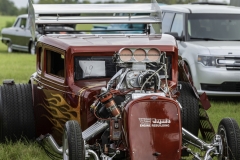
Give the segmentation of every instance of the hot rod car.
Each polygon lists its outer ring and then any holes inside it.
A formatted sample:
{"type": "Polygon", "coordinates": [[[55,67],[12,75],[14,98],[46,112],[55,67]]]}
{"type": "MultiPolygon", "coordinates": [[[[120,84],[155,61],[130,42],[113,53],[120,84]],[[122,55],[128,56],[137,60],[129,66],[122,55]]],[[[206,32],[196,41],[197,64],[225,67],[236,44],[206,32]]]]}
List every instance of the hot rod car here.
{"type": "Polygon", "coordinates": [[[106,4],[40,5],[32,4],[30,0],[29,9],[29,16],[33,32],[35,24],[92,24],[133,23],[146,24],[145,34],[47,34],[40,37],[36,45],[36,71],[31,77],[27,84],[15,84],[13,80],[5,80],[0,88],[0,141],[4,142],[6,138],[16,140],[24,136],[29,139],[33,139],[37,137],[37,141],[42,142],[52,148],[56,154],[62,155],[61,159],[79,160],[88,159],[102,160],[121,159],[144,160],[178,160],[188,156],[197,159],[211,160],[214,156],[220,159],[240,159],[240,131],[237,122],[231,118],[223,118],[219,124],[218,131],[215,132],[206,111],[210,105],[206,94],[198,95],[192,83],[192,79],[186,67],[178,54],[177,42],[173,36],[161,33],[161,11],[156,1],[149,4],[106,4]],[[114,17],[112,13],[125,13],[130,16],[114,17]],[[149,13],[144,16],[131,16],[132,13],[149,13]],[[199,154],[197,150],[192,150],[191,146],[198,148],[204,154],[199,154]],[[76,12],[80,16],[65,16],[76,12]],[[198,131],[202,134],[202,139],[198,138],[198,131]],[[51,14],[51,16],[34,16],[38,15],[51,14]],[[65,13],[64,17],[58,16],[65,13]]]}

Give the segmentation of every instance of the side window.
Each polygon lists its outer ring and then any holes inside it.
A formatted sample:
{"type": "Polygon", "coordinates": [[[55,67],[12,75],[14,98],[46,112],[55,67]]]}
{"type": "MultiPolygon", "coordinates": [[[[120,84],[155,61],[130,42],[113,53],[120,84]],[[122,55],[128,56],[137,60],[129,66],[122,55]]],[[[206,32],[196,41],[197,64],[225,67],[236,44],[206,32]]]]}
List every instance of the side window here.
{"type": "Polygon", "coordinates": [[[174,18],[173,24],[172,25],[171,32],[177,32],[179,37],[180,35],[181,37],[183,30],[183,14],[176,14],[174,18]]]}
{"type": "Polygon", "coordinates": [[[27,19],[26,18],[22,18],[21,21],[20,26],[22,29],[26,28],[26,23],[27,19]]]}
{"type": "Polygon", "coordinates": [[[173,18],[175,14],[175,13],[166,12],[164,15],[162,23],[162,30],[163,34],[165,32],[170,32],[170,30],[172,23],[173,18]]]}
{"type": "Polygon", "coordinates": [[[22,18],[18,18],[14,25],[14,27],[20,27],[21,19],[22,18]]]}
{"type": "Polygon", "coordinates": [[[47,74],[55,75],[56,76],[61,77],[65,77],[64,60],[64,55],[53,51],[47,50],[46,52],[47,58],[46,56],[47,60],[46,69],[47,74]]]}

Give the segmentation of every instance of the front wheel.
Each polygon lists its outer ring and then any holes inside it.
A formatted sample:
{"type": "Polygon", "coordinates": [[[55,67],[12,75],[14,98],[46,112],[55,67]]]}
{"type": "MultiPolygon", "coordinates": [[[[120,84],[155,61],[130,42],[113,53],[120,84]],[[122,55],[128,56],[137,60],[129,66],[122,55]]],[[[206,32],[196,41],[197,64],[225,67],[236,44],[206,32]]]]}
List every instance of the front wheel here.
{"type": "Polygon", "coordinates": [[[234,119],[230,118],[225,118],[220,121],[218,128],[218,134],[220,134],[222,138],[223,142],[223,150],[222,157],[219,158],[219,160],[224,160],[228,159],[233,160],[239,160],[240,158],[240,131],[239,127],[237,123],[234,119]]]}
{"type": "Polygon", "coordinates": [[[63,140],[63,160],[84,160],[85,158],[84,146],[84,142],[82,136],[82,132],[80,126],[78,122],[74,120],[71,120],[66,122],[64,131],[63,140]]]}
{"type": "Polygon", "coordinates": [[[7,46],[8,48],[7,49],[8,53],[12,53],[13,51],[12,47],[12,43],[10,42],[8,42],[7,46]]]}

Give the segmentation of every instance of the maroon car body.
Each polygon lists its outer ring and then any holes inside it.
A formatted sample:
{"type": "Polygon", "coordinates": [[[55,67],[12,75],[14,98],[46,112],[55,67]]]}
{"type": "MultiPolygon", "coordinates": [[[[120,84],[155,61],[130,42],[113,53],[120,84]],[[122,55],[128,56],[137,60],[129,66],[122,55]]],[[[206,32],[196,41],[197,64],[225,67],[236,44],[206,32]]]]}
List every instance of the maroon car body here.
{"type": "MultiPolygon", "coordinates": [[[[94,34],[52,34],[42,35],[36,44],[36,71],[31,77],[28,84],[16,84],[11,80],[4,81],[4,85],[0,87],[0,119],[1,129],[0,140],[4,141],[5,137],[12,139],[18,139],[23,135],[30,139],[37,137],[38,142],[47,141],[58,154],[62,154],[64,159],[87,159],[92,158],[96,160],[100,159],[107,160],[113,159],[152,160],[180,159],[191,154],[197,159],[208,159],[212,156],[223,158],[239,158],[240,140],[240,131],[237,122],[230,118],[223,119],[219,124],[218,133],[215,133],[206,112],[210,105],[205,93],[199,97],[192,83],[190,75],[184,63],[178,55],[178,47],[174,37],[166,34],[151,33],[149,28],[146,28],[146,34],[122,34],[118,35],[104,34],[100,35],[94,34]],[[203,157],[191,151],[188,143],[206,152],[203,157]],[[203,138],[212,140],[210,144],[197,137],[200,129],[203,138]],[[228,136],[232,134],[236,136],[228,136]]],[[[140,9],[145,6],[147,11],[151,13],[150,20],[143,19],[143,23],[153,23],[160,24],[160,10],[158,5],[155,1],[152,5],[144,4],[112,5],[121,10],[113,10],[109,12],[125,12],[129,6],[134,9],[128,12],[144,12],[140,9]]],[[[79,20],[85,23],[91,21],[91,17],[70,17],[66,19],[66,9],[63,17],[57,15],[56,19],[49,17],[39,17],[34,21],[38,24],[51,22],[56,23],[70,22],[79,20]]],[[[79,5],[68,12],[71,13],[76,10],[80,10],[85,13],[95,6],[99,12],[103,12],[102,8],[110,6],[102,4],[100,5],[79,5]]],[[[37,4],[35,10],[42,14],[44,9],[48,9],[52,7],[47,5],[41,9],[37,4]]],[[[128,20],[135,17],[126,17],[126,23],[132,23],[128,20]]],[[[45,14],[54,14],[52,9],[45,14]]],[[[143,17],[137,17],[138,21],[143,17]]],[[[105,19],[100,17],[101,21],[105,19]]]]}
{"type": "MultiPolygon", "coordinates": [[[[51,132],[53,126],[46,127],[46,124],[56,124],[60,126],[54,126],[56,129],[64,124],[63,118],[70,119],[81,120],[81,126],[85,129],[96,120],[93,114],[89,112],[89,107],[95,99],[94,96],[100,93],[100,89],[105,86],[110,79],[108,78],[101,78],[74,80],[74,57],[81,56],[79,57],[100,56],[112,57],[114,53],[124,47],[138,48],[143,47],[138,44],[148,41],[148,37],[137,39],[123,36],[121,39],[122,43],[127,43],[123,45],[114,45],[114,43],[121,43],[119,37],[115,38],[94,37],[83,39],[85,38],[74,38],[63,36],[53,37],[55,36],[43,36],[38,41],[36,46],[37,60],[37,71],[31,79],[32,80],[33,88],[34,97],[34,108],[36,117],[38,117],[42,120],[37,120],[43,127],[36,127],[43,130],[36,132],[40,134],[47,133],[53,133],[51,132]],[[56,73],[52,73],[48,70],[50,67],[47,61],[53,52],[64,56],[63,62],[64,76],[60,76],[56,73]],[[61,112],[66,110],[66,115],[61,112]],[[72,40],[74,40],[75,47],[73,44],[72,40]],[[59,118],[60,122],[56,123],[59,118]],[[51,109],[44,109],[54,107],[51,109]],[[60,114],[63,114],[62,118],[60,114]]],[[[166,52],[173,57],[172,60],[177,59],[178,57],[176,43],[174,38],[168,35],[163,35],[162,39],[147,42],[150,43],[144,47],[154,48],[153,47],[166,52]]],[[[172,77],[171,81],[173,89],[176,89],[177,85],[177,74],[178,66],[177,61],[172,61],[172,77]]]]}

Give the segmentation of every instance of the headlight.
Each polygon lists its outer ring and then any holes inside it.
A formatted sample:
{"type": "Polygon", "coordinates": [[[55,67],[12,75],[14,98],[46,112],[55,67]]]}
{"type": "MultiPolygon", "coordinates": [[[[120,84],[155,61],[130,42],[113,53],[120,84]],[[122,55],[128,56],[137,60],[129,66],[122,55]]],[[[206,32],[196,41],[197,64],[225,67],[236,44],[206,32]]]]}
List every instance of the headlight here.
{"type": "Polygon", "coordinates": [[[208,56],[204,56],[198,55],[198,62],[203,64],[205,66],[216,66],[216,63],[217,57],[208,56]]]}

